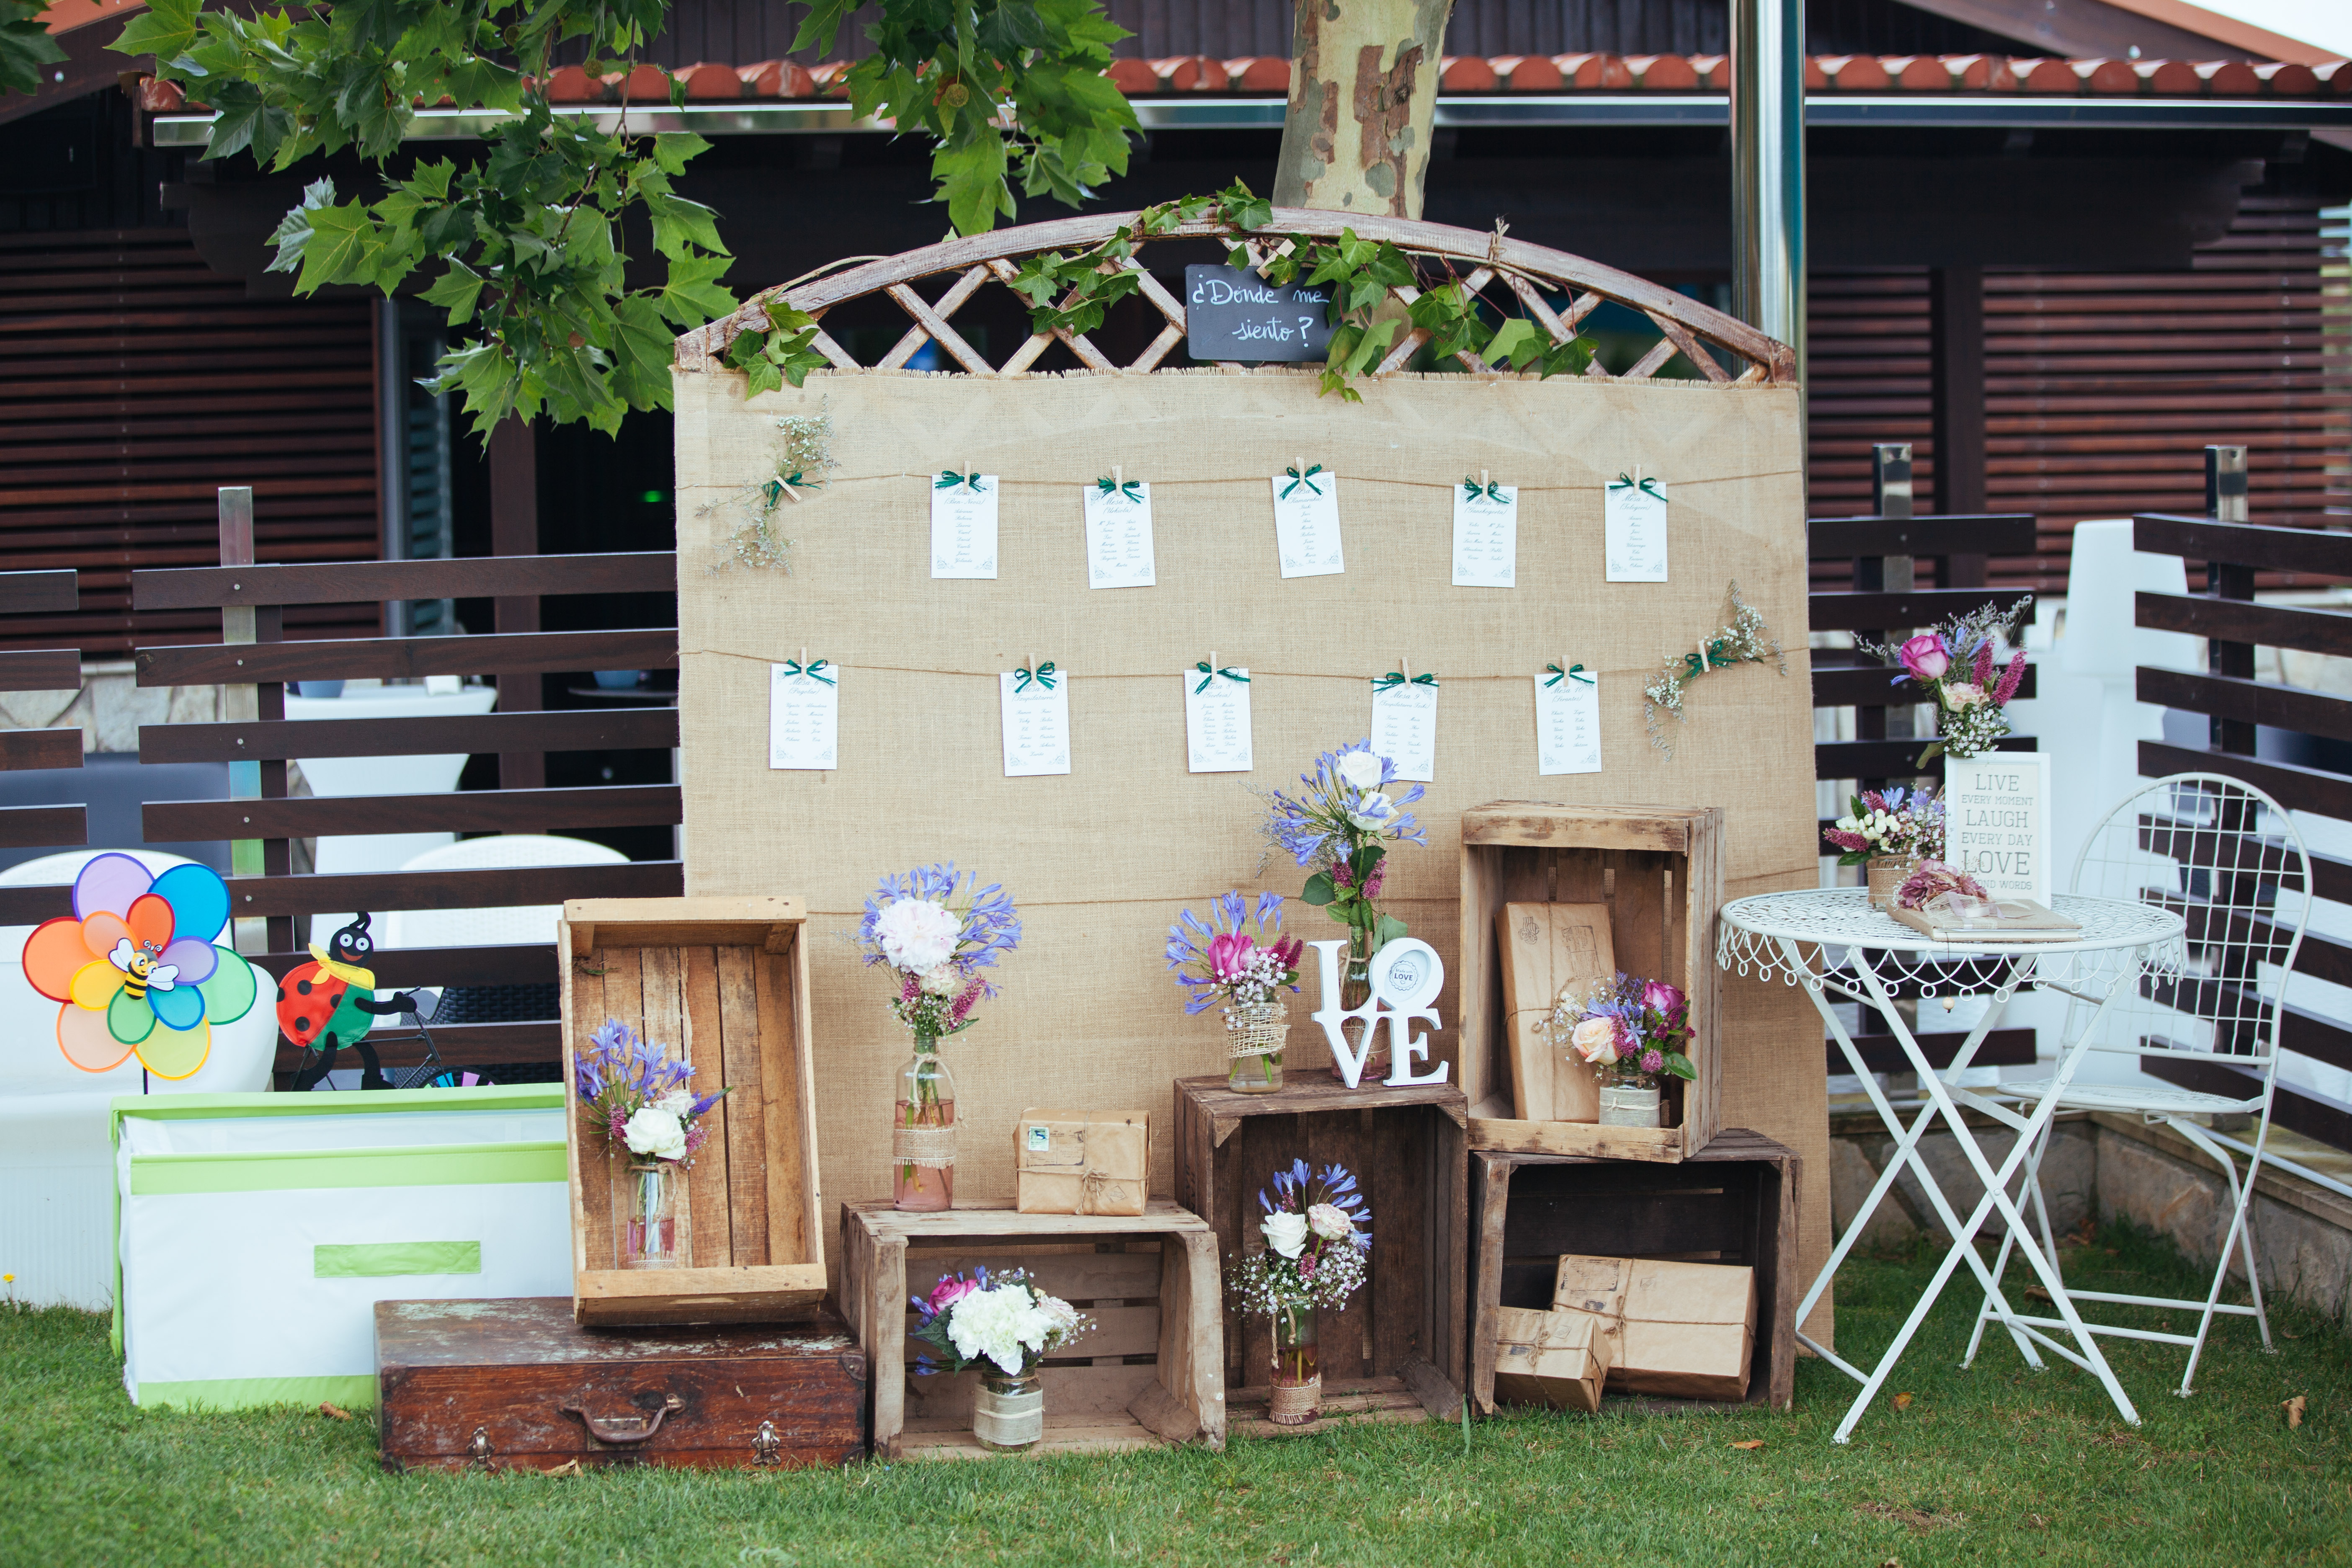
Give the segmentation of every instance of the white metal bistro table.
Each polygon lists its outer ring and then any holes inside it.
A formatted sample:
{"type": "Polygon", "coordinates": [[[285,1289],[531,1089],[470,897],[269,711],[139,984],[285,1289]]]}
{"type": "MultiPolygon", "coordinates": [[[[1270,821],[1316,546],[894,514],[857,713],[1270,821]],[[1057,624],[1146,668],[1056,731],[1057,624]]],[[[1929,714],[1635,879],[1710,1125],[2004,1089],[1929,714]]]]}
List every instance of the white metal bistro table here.
{"type": "Polygon", "coordinates": [[[1799,1332],[1807,1348],[1864,1385],[1833,1436],[1844,1444],[1961,1261],[1969,1265],[2028,1364],[2042,1369],[2036,1344],[2095,1374],[2128,1423],[2138,1426],[2137,1415],[2068,1298],[2052,1260],[2040,1248],[2008,1189],[2076,1072],[2109,1005],[2119,994],[2135,994],[2143,973],[2181,973],[2186,959],[2183,918],[2149,903],[2066,895],[2053,897],[2052,908],[2081,924],[2081,933],[2066,941],[1938,942],[1870,906],[1865,889],[1831,889],[1755,895],[1723,907],[1717,957],[1721,968],[1803,987],[1896,1142],[1896,1150],[1795,1312],[1801,1325],[1907,1164],[1954,1242],[1927,1289],[1875,1367],[1866,1373],[1799,1332]],[[2065,994],[2094,1008],[2077,1037],[2063,1043],[2047,1091],[2029,1107],[2011,1108],[1954,1087],[2017,991],[2030,987],[2065,994]],[[1890,1104],[1833,1007],[1832,998],[1849,999],[1876,1010],[1916,1072],[1928,1101],[1907,1125],[1890,1104]],[[2017,1318],[1973,1241],[1995,1211],[2050,1296],[2076,1347],[2070,1347],[2017,1318]],[[1932,1067],[1896,1005],[1895,987],[1913,979],[1937,995],[1986,994],[1990,1003],[1944,1073],[1932,1067]],[[1958,1218],[1917,1146],[1938,1115],[1945,1120],[1984,1190],[1965,1223],[1958,1218]],[[1962,1102],[2018,1134],[1998,1168],[1989,1160],[1962,1115],[1962,1102]]]}

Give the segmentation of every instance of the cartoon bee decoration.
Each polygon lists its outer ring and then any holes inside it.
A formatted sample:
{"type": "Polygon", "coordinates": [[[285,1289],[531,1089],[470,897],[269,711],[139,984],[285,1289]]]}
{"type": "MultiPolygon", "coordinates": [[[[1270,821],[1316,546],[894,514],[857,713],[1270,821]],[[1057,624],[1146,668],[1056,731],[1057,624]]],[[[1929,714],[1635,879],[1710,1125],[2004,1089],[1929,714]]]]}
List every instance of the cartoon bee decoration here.
{"type": "Polygon", "coordinates": [[[161,964],[158,961],[160,948],[154,942],[144,942],[135,945],[128,937],[119,940],[108,955],[110,963],[123,974],[122,988],[134,1001],[145,999],[150,989],[169,993],[174,988],[179,972],[176,966],[161,964]]]}
{"type": "Polygon", "coordinates": [[[415,1013],[418,1004],[415,996],[403,992],[383,1002],[374,998],[374,973],[362,964],[372,955],[371,915],[361,911],[352,923],[335,931],[326,950],[313,942],[309,950],[314,961],[290,971],[278,987],[278,1016],[284,1037],[305,1051],[319,1050],[320,1058],[298,1073],[295,1088],[306,1090],[324,1077],[341,1047],[357,1047],[365,1068],[362,1088],[388,1088],[376,1054],[363,1040],[377,1018],[415,1013]]]}

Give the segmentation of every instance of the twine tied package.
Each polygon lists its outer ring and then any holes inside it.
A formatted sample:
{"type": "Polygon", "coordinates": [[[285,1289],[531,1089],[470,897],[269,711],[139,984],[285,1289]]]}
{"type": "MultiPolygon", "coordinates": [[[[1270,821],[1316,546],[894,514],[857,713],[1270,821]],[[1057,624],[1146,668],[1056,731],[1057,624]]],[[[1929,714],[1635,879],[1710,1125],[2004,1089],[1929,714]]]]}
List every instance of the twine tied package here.
{"type": "Polygon", "coordinates": [[[1151,1164],[1149,1113],[1142,1110],[1028,1110],[1014,1129],[1018,1213],[1133,1216],[1144,1214],[1151,1164]]]}
{"type": "Polygon", "coordinates": [[[1758,1310],[1753,1270],[1745,1267],[1565,1255],[1558,1261],[1553,1310],[1590,1316],[1610,1345],[1609,1383],[1616,1390],[1683,1398],[1738,1401],[1747,1395],[1758,1310]]]}

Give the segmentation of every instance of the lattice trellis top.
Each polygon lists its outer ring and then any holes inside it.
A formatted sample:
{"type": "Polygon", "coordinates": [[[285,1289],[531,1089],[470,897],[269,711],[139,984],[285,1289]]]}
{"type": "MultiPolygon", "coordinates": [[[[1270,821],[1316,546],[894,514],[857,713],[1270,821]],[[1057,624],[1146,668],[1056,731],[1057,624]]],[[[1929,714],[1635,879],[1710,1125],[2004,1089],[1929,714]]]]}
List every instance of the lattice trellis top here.
{"type": "MultiPolygon", "coordinates": [[[[1024,374],[1057,337],[1089,371],[1150,374],[1182,342],[1187,328],[1183,305],[1131,258],[1117,265],[1141,273],[1139,293],[1166,319],[1161,331],[1129,365],[1117,364],[1082,332],[1034,333],[994,365],[955,330],[950,319],[984,286],[1010,284],[1025,255],[1094,247],[1139,216],[1129,213],[1076,216],[956,239],[869,262],[805,283],[764,291],[726,317],[677,338],[676,368],[693,374],[718,368],[739,332],[767,330],[763,302],[776,298],[820,320],[838,305],[876,293],[888,296],[911,320],[907,332],[873,366],[863,366],[820,326],[813,345],[841,370],[900,369],[929,341],[973,376],[1024,374]],[[956,279],[935,302],[927,302],[911,285],[950,272],[956,279]]],[[[1276,207],[1266,233],[1336,238],[1343,227],[1445,266],[1475,291],[1497,283],[1517,298],[1528,314],[1559,343],[1603,301],[1613,301],[1643,314],[1663,335],[1622,376],[1647,378],[1679,355],[1711,384],[1794,384],[1795,357],[1792,349],[1738,321],[1657,284],[1576,256],[1486,233],[1414,220],[1276,207]],[[1737,368],[1728,370],[1709,349],[1718,350],[1737,368]]],[[[1377,367],[1382,375],[1403,369],[1430,337],[1427,331],[1414,330],[1377,367]]],[[[1157,238],[1234,237],[1219,222],[1202,220],[1183,225],[1157,238]]],[[[1465,352],[1455,356],[1473,374],[1507,375],[1465,352]]],[[[1596,361],[1584,374],[1599,380],[1612,377],[1596,361]]],[[[1251,241],[1253,260],[1266,253],[1251,241]]]]}

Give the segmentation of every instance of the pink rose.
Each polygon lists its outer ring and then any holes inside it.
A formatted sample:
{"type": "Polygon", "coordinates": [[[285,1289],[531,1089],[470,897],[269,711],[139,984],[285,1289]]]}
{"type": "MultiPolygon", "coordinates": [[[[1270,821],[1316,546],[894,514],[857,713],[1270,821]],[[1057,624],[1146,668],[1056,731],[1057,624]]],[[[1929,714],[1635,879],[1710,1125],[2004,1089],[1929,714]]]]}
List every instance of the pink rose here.
{"type": "Polygon", "coordinates": [[[1645,984],[1642,999],[1643,1006],[1671,1017],[1686,1005],[1686,999],[1683,992],[1668,984],[1653,980],[1645,984]]]}
{"type": "Polygon", "coordinates": [[[1922,681],[1931,681],[1942,678],[1951,667],[1949,653],[1940,635],[1931,632],[1918,635],[1906,641],[1899,651],[1900,661],[1907,672],[1922,681]]]}
{"type": "Polygon", "coordinates": [[[1591,1017],[1580,1022],[1571,1034],[1570,1047],[1583,1061],[1591,1065],[1606,1065],[1616,1060],[1616,1020],[1605,1017],[1591,1017]]]}
{"type": "Polygon", "coordinates": [[[1236,933],[1221,933],[1211,939],[1209,953],[1213,977],[1221,981],[1232,980],[1241,975],[1249,966],[1255,946],[1248,936],[1236,933]]]}
{"type": "Polygon", "coordinates": [[[938,1280],[929,1299],[934,1312],[943,1310],[954,1301],[978,1289],[977,1281],[951,1275],[938,1280]]]}
{"type": "Polygon", "coordinates": [[[1983,703],[1986,700],[1986,693],[1982,688],[1972,683],[1952,682],[1945,685],[1941,691],[1945,705],[1949,710],[1957,711],[1983,703]]]}

